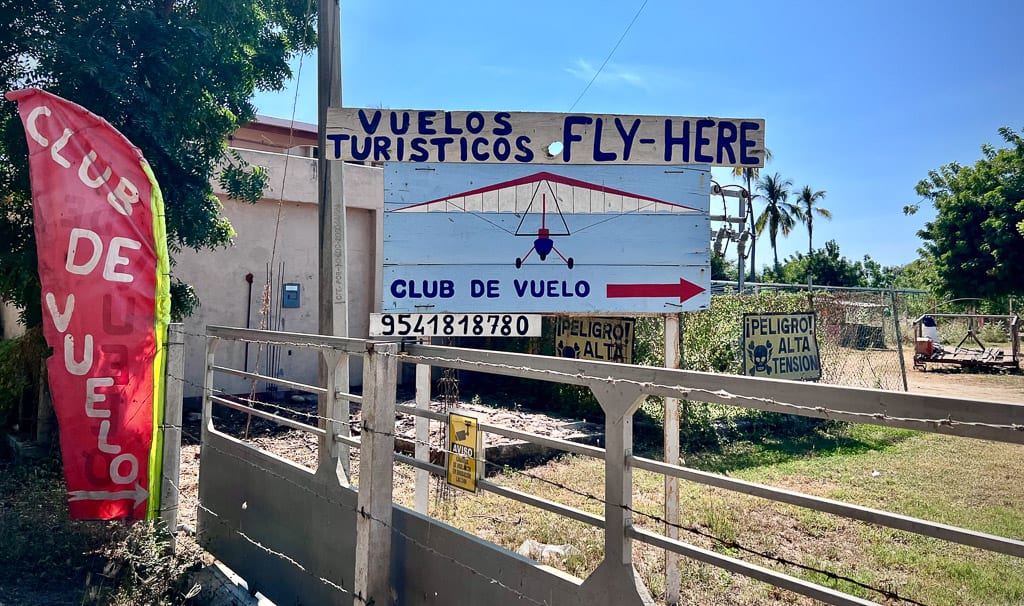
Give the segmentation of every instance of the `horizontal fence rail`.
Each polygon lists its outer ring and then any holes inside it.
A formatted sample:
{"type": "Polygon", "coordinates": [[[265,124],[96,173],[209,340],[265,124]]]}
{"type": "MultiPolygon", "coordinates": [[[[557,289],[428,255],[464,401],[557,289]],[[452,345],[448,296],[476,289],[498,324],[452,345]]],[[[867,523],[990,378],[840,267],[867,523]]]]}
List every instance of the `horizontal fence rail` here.
{"type": "MultiPolygon", "coordinates": [[[[639,400],[648,395],[702,401],[746,408],[1020,444],[1024,443],[1024,405],[736,376],[421,344],[403,343],[399,352],[394,345],[381,346],[377,363],[390,370],[378,375],[369,395],[361,396],[213,364],[213,354],[207,355],[207,374],[224,373],[362,405],[363,419],[356,429],[360,437],[347,436],[347,406],[333,415],[292,413],[315,417],[318,427],[282,415],[289,412],[285,406],[234,399],[214,392],[210,378],[204,394],[204,419],[210,419],[209,407],[216,404],[321,437],[321,450],[328,440],[358,449],[373,448],[376,453],[390,452],[388,459],[444,479],[446,468],[429,462],[429,454],[455,454],[417,439],[417,446],[429,446],[426,459],[393,452],[396,433],[393,417],[407,415],[445,424],[446,414],[395,402],[397,367],[402,363],[466,370],[591,388],[606,411],[606,449],[498,425],[480,419],[479,431],[568,453],[605,460],[605,497],[572,491],[605,505],[604,517],[481,478],[479,489],[606,531],[606,559],[615,551],[629,563],[629,543],[638,541],[831,604],[855,605],[876,603],[644,529],[633,527],[634,514],[665,523],[665,519],[632,509],[632,469],[636,469],[964,545],[1024,558],[1024,541],[1003,537],[746,481],[632,455],[631,438],[614,437],[612,426],[631,416],[639,400]],[[382,398],[391,398],[390,406],[378,410],[382,398]],[[263,403],[276,411],[272,412],[255,407],[263,403]]],[[[305,347],[361,356],[374,353],[375,343],[363,340],[210,326],[209,338],[305,347]]],[[[534,479],[549,481],[524,471],[512,471],[534,479]]],[[[896,595],[862,584],[892,599],[896,595]]],[[[391,487],[382,493],[391,501],[391,487]]],[[[366,463],[361,474],[375,467],[366,463]]],[[[493,579],[503,588],[507,580],[493,579]]],[[[386,480],[393,483],[393,469],[386,480]]],[[[359,456],[374,456],[369,450],[359,456]]]]}
{"type": "Polygon", "coordinates": [[[887,426],[1020,444],[1024,444],[1024,405],[887,391],[718,374],[654,367],[621,365],[614,363],[437,346],[409,344],[405,346],[408,362],[589,387],[598,384],[635,386],[646,395],[702,401],[746,408],[818,418],[887,426]]]}
{"type": "MultiPolygon", "coordinates": [[[[721,475],[627,454],[626,463],[636,468],[718,488],[858,520],[987,550],[1024,558],[1024,541],[969,530],[838,501],[758,484],[721,475]]],[[[520,440],[553,449],[600,459],[606,457],[604,449],[523,431],[507,429],[481,422],[477,425],[481,431],[520,440]]],[[[446,422],[445,414],[415,408],[410,406],[399,406],[395,409],[402,413],[446,422]]],[[[419,466],[444,478],[443,470],[438,466],[419,466]]],[[[408,463],[409,457],[402,456],[401,461],[408,463]]],[[[441,451],[447,455],[451,451],[441,451]]]]}

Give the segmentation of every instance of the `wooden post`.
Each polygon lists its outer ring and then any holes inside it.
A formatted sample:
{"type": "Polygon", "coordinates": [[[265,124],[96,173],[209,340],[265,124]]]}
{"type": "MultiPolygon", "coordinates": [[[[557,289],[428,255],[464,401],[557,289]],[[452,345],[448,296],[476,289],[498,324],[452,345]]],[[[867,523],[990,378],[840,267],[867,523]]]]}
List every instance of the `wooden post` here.
{"type": "MultiPolygon", "coordinates": [[[[431,366],[423,364],[416,364],[415,401],[417,409],[424,410],[430,410],[431,392],[431,366]]],[[[417,512],[429,516],[429,490],[430,474],[426,470],[416,469],[415,474],[415,486],[414,507],[417,512]]],[[[422,417],[417,417],[415,421],[415,459],[430,462],[429,438],[430,440],[429,426],[430,420],[422,417]]]]}
{"type": "Polygon", "coordinates": [[[369,342],[363,368],[363,406],[357,506],[354,593],[362,603],[384,606],[392,603],[390,581],[393,466],[398,343],[369,342]]]}
{"type": "Polygon", "coordinates": [[[55,413],[51,394],[49,389],[46,359],[40,361],[40,376],[38,386],[38,394],[36,414],[35,441],[37,445],[49,447],[53,441],[53,432],[55,424],[54,417],[55,413]]]}
{"type": "Polygon", "coordinates": [[[173,536],[177,529],[178,509],[179,502],[181,433],[183,400],[184,356],[184,340],[183,325],[179,323],[169,324],[166,347],[167,347],[163,437],[163,462],[161,496],[161,511],[160,518],[165,522],[168,532],[173,536]]]}
{"type": "MultiPolygon", "coordinates": [[[[680,449],[679,439],[680,433],[679,400],[675,398],[664,398],[664,462],[673,465],[679,465],[680,449]]],[[[680,335],[680,314],[666,314],[664,320],[665,368],[679,368],[681,356],[680,335]]],[[[679,478],[665,476],[665,504],[666,536],[672,539],[679,539],[679,478]]],[[[680,602],[680,586],[679,555],[666,549],[665,554],[666,567],[665,574],[665,583],[666,605],[677,606],[680,602]]]]}

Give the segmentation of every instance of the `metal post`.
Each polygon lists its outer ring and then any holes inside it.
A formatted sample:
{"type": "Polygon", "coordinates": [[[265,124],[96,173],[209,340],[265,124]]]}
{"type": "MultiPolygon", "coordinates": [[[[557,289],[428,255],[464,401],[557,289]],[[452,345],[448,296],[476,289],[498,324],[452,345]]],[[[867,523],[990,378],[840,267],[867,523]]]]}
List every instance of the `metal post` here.
{"type": "Polygon", "coordinates": [[[161,517],[172,537],[177,529],[178,508],[179,504],[181,432],[183,399],[184,355],[184,341],[183,324],[175,323],[168,326],[165,389],[163,436],[163,461],[161,495],[161,517]]]}
{"type": "Polygon", "coordinates": [[[894,287],[890,292],[893,311],[893,318],[897,343],[899,354],[899,360],[904,391],[909,391],[905,362],[904,357],[898,308],[898,302],[895,289],[894,287]]]}
{"type": "Polygon", "coordinates": [[[369,342],[364,362],[362,423],[357,506],[354,593],[362,603],[384,606],[392,603],[390,581],[393,468],[398,343],[369,342]]]}
{"type": "MultiPolygon", "coordinates": [[[[667,464],[679,465],[680,449],[679,439],[680,433],[679,400],[675,398],[664,398],[664,459],[667,464]]],[[[679,539],[679,479],[666,475],[664,480],[665,488],[665,504],[666,536],[673,539],[679,539]]],[[[666,314],[664,320],[665,368],[679,368],[681,356],[680,337],[680,318],[678,314],[666,314]]],[[[665,593],[667,606],[677,606],[680,602],[680,588],[681,582],[679,566],[679,555],[672,551],[666,550],[665,593]]]]}
{"type": "Polygon", "coordinates": [[[752,204],[753,196],[751,188],[752,172],[753,169],[747,169],[746,173],[746,189],[748,196],[746,201],[751,234],[750,238],[751,242],[750,244],[751,248],[750,252],[751,262],[750,266],[751,272],[751,281],[755,283],[754,292],[757,293],[756,280],[756,241],[757,235],[755,221],[756,221],[752,204]]]}
{"type": "MultiPolygon", "coordinates": [[[[431,397],[431,366],[423,364],[416,364],[415,401],[417,409],[424,410],[429,410],[431,397]]],[[[425,515],[429,515],[429,490],[430,474],[426,470],[416,469],[415,474],[415,486],[414,505],[415,511],[425,515]]],[[[429,446],[429,418],[417,417],[415,421],[415,459],[429,462],[430,455],[429,446]]]]}
{"type": "Polygon", "coordinates": [[[746,196],[748,193],[744,192],[746,195],[741,195],[739,202],[739,213],[738,218],[744,220],[740,224],[741,228],[739,232],[737,245],[738,263],[738,276],[737,285],[738,295],[743,293],[745,273],[744,260],[744,240],[742,236],[746,228],[746,207],[747,201],[746,196]]]}

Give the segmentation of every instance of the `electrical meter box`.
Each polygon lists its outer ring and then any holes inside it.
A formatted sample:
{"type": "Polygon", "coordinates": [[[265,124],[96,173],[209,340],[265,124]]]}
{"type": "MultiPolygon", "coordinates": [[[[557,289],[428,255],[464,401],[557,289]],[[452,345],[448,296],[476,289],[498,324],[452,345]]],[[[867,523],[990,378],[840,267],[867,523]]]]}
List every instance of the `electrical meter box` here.
{"type": "Polygon", "coordinates": [[[300,308],[300,285],[297,283],[285,283],[283,285],[282,308],[300,308]]]}

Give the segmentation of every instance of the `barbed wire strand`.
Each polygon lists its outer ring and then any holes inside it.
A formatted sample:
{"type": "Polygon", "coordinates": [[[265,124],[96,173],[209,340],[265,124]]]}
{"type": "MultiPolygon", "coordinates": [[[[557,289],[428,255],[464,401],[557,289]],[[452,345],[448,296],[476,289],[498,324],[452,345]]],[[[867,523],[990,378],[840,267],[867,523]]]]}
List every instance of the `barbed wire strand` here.
{"type": "MultiPolygon", "coordinates": [[[[286,554],[270,548],[233,526],[222,518],[219,514],[203,505],[197,498],[194,506],[213,517],[212,520],[239,536],[251,545],[290,564],[306,574],[318,580],[329,587],[344,594],[350,594],[355,599],[365,602],[363,598],[339,584],[311,572],[299,562],[286,554]]],[[[173,482],[168,479],[168,482],[179,495],[179,504],[173,507],[165,508],[160,511],[168,511],[172,509],[181,509],[180,498],[186,493],[173,482]]],[[[210,532],[196,529],[195,538],[198,545],[199,535],[210,532]]],[[[221,585],[228,585],[227,581],[221,585]]]]}
{"type": "MultiPolygon", "coordinates": [[[[807,565],[782,557],[747,547],[733,540],[726,540],[694,527],[671,522],[661,516],[623,505],[618,505],[621,509],[669,526],[710,539],[725,547],[739,550],[780,564],[792,566],[811,572],[821,574],[833,580],[847,582],[878,593],[889,599],[895,599],[919,606],[928,606],[913,599],[901,597],[894,591],[880,588],[828,570],[807,565]]],[[[556,481],[505,465],[483,460],[485,466],[547,484],[603,505],[610,504],[605,499],[588,492],[579,490],[556,481]]],[[[464,456],[451,450],[432,450],[431,454],[438,453],[455,456],[464,456]]],[[[401,437],[381,432],[376,432],[366,427],[362,430],[384,436],[401,437]]]]}
{"type": "MultiPolygon", "coordinates": [[[[935,427],[960,425],[1019,431],[1024,430],[1024,425],[961,421],[950,418],[931,419],[893,416],[882,413],[870,413],[836,410],[821,406],[804,406],[762,397],[733,394],[725,390],[710,390],[611,377],[592,376],[582,372],[574,373],[494,363],[472,361],[434,356],[414,356],[404,353],[399,355],[402,362],[413,363],[461,364],[510,371],[522,371],[574,379],[595,381],[606,384],[633,384],[644,390],[654,389],[679,391],[683,397],[689,399],[696,394],[704,394],[727,400],[753,402],[826,415],[843,415],[880,421],[885,420],[924,424],[935,427]]],[[[849,577],[747,547],[735,541],[725,540],[697,528],[669,522],[659,515],[623,506],[626,510],[653,521],[704,537],[728,549],[734,549],[784,565],[823,575],[833,580],[846,582],[878,593],[886,597],[917,605],[922,603],[899,595],[894,591],[878,588],[849,577]]],[[[250,398],[245,398],[214,389],[210,390],[255,406],[267,407],[292,415],[334,423],[347,423],[364,431],[373,431],[354,420],[347,421],[330,418],[250,398]]],[[[484,461],[488,465],[557,487],[587,499],[607,505],[605,500],[597,496],[533,474],[484,461]]],[[[280,346],[291,345],[296,347],[334,349],[332,345],[252,339],[236,339],[245,342],[254,342],[280,346]]],[[[428,442],[419,442],[404,435],[383,433],[382,435],[423,444],[433,453],[453,453],[428,442]]],[[[206,387],[178,378],[184,382],[208,392],[206,387]]],[[[206,339],[208,335],[187,333],[191,336],[206,339]]],[[[243,536],[249,543],[254,541],[249,537],[243,536]]],[[[398,410],[401,415],[409,414],[398,410]]],[[[379,354],[387,357],[393,354],[379,354]]]]}
{"type": "MultiPolygon", "coordinates": [[[[202,446],[252,467],[277,479],[285,482],[335,507],[339,507],[383,526],[410,543],[465,570],[474,575],[483,578],[490,584],[498,586],[519,598],[541,606],[551,606],[547,600],[539,601],[507,584],[478,570],[450,555],[441,552],[406,533],[392,524],[371,515],[362,508],[348,508],[336,501],[332,500],[302,484],[249,460],[206,443],[202,446]]],[[[269,548],[238,530],[231,527],[235,533],[252,545],[287,561],[304,572],[308,572],[301,564],[288,556],[269,548]]],[[[319,579],[365,603],[371,598],[361,596],[325,579],[319,579]]],[[[196,506],[219,520],[220,516],[198,501],[196,506]]]]}
{"type": "MultiPolygon", "coordinates": [[[[701,394],[732,402],[741,407],[743,402],[763,404],[791,410],[796,414],[808,412],[826,416],[838,416],[858,418],[874,421],[887,421],[924,425],[935,428],[964,426],[1002,430],[1024,431],[1024,424],[1009,423],[1005,424],[958,420],[948,416],[944,418],[925,418],[896,416],[881,412],[863,412],[849,411],[822,406],[807,406],[764,397],[732,393],[726,390],[714,390],[646,381],[637,381],[632,379],[592,375],[581,372],[573,373],[548,369],[538,369],[529,367],[435,356],[415,356],[407,354],[396,354],[403,362],[429,364],[434,361],[440,366],[447,364],[469,365],[497,370],[521,372],[525,371],[533,374],[598,382],[608,385],[634,385],[646,391],[657,390],[670,390],[679,392],[680,399],[698,399],[701,394]]],[[[299,343],[276,343],[282,345],[305,346],[299,343]]],[[[378,354],[386,357],[394,354],[378,354]]]]}
{"type": "MultiPolygon", "coordinates": [[[[735,549],[786,566],[792,566],[810,572],[820,574],[832,580],[845,582],[877,593],[889,599],[893,599],[918,606],[927,606],[921,602],[901,596],[895,591],[873,586],[848,576],[829,570],[811,566],[786,558],[748,547],[733,540],[726,540],[692,526],[670,522],[661,516],[624,505],[618,505],[624,510],[659,523],[709,539],[728,549],[735,549]]],[[[582,491],[548,478],[489,461],[483,460],[484,465],[506,473],[510,473],[549,485],[603,505],[609,505],[605,499],[587,491],[582,491]]],[[[398,438],[410,442],[427,446],[431,454],[460,455],[448,449],[440,448],[430,441],[421,441],[402,434],[374,431],[356,419],[348,423],[362,432],[373,433],[382,437],[398,438]]],[[[338,420],[312,415],[320,419],[336,423],[338,420]]],[[[400,410],[399,414],[414,416],[400,410]]],[[[257,404],[267,404],[262,402],[253,402],[257,404]]],[[[276,408],[284,407],[271,405],[276,408]]]]}

